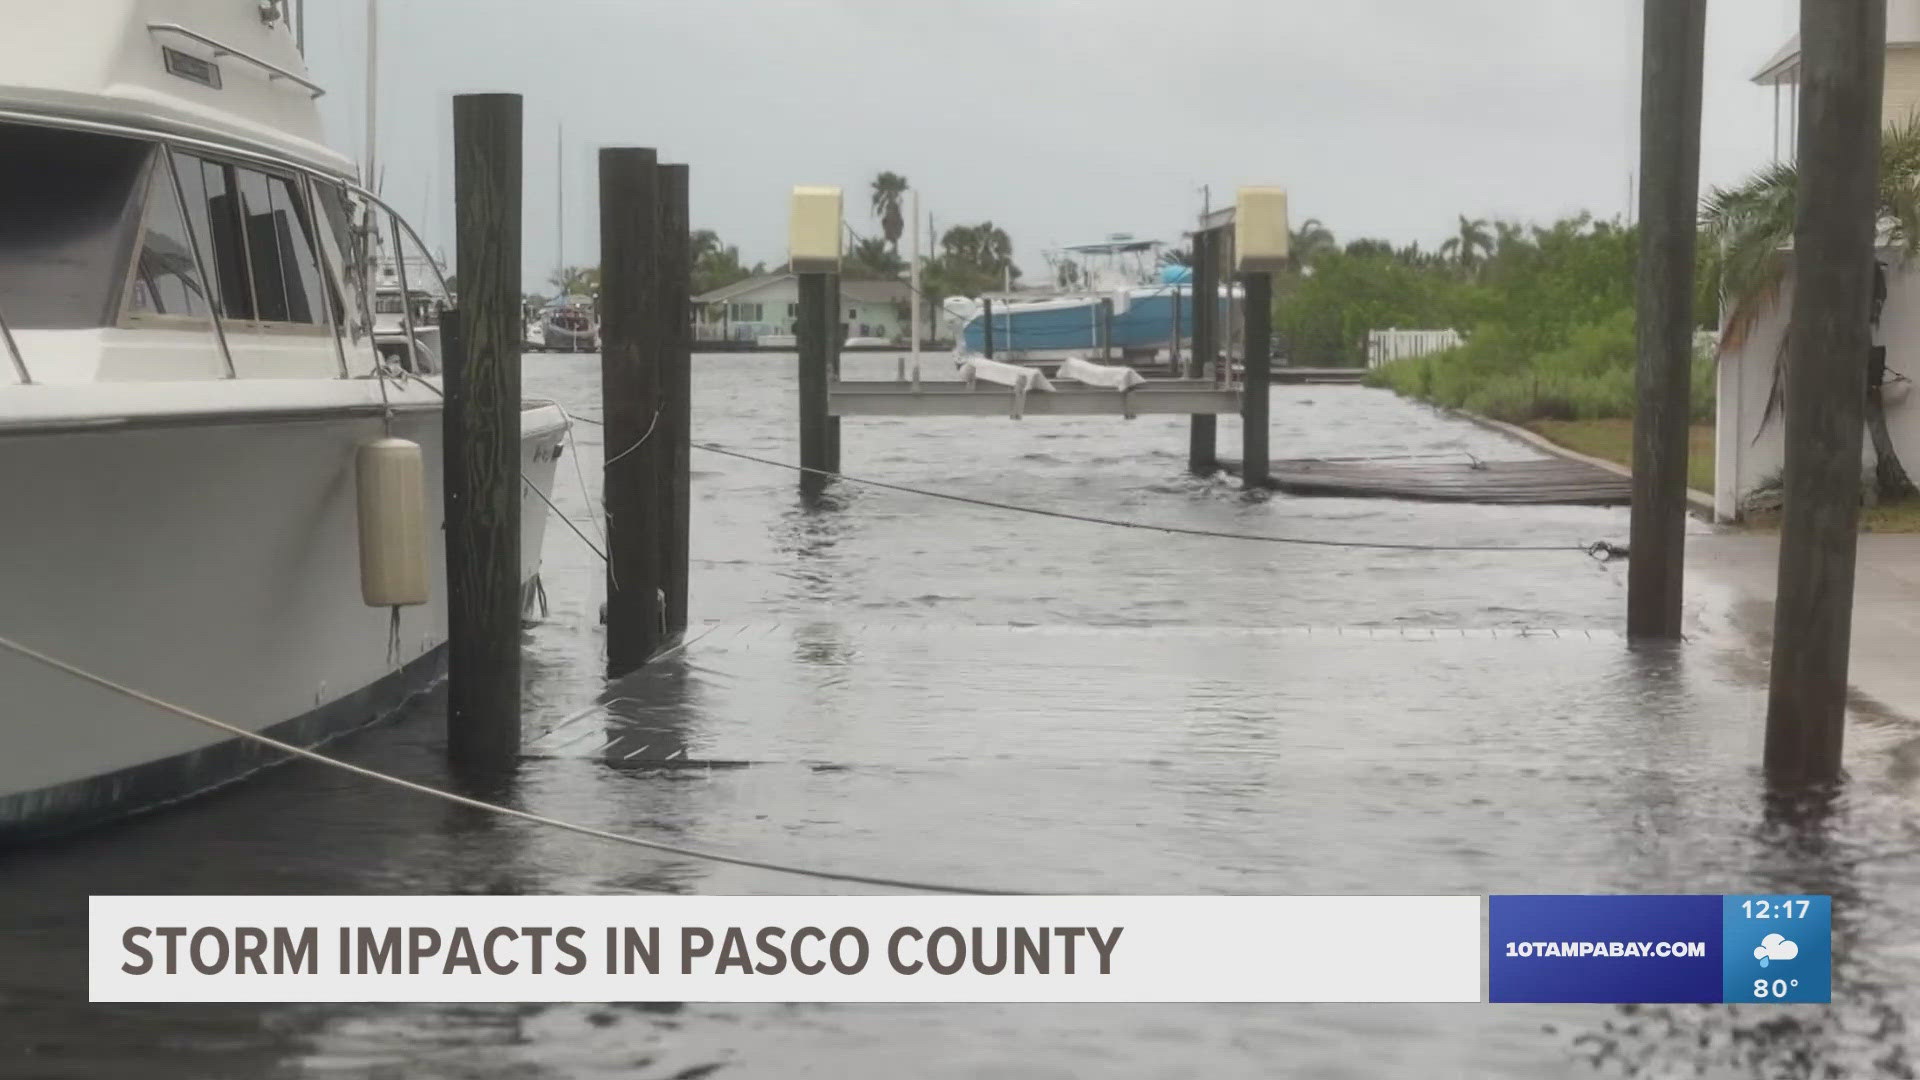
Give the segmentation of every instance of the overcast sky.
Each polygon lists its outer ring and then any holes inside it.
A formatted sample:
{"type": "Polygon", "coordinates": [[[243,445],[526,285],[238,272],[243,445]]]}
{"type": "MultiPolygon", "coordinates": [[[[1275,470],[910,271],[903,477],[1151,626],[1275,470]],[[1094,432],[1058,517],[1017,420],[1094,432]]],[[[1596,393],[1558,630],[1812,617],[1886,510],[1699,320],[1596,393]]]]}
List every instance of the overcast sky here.
{"type": "MultiPolygon", "coordinates": [[[[478,91],[514,91],[526,96],[526,288],[540,292],[563,247],[568,264],[597,259],[594,150],[601,145],[648,145],[692,167],[692,220],[739,246],[746,261],[784,259],[786,192],[796,183],[843,185],[852,227],[877,235],[866,201],[871,177],[886,168],[906,175],[940,225],[991,219],[1010,231],[1025,274],[1044,273],[1041,250],[1122,232],[1172,241],[1200,209],[1206,185],[1218,207],[1243,183],[1287,186],[1295,222],[1318,217],[1344,241],[1363,235],[1434,245],[1451,233],[1457,214],[1539,220],[1587,208],[1603,218],[1623,214],[1636,161],[1640,0],[523,0],[382,0],[378,138],[385,193],[432,241],[451,247],[450,95],[478,91]],[[557,157],[565,157],[565,222],[557,234],[557,157]]],[[[1746,80],[1794,30],[1794,0],[1724,0],[1710,5],[1703,182],[1732,183],[1771,156],[1774,96],[1746,80]]],[[[354,153],[364,148],[365,0],[310,0],[308,50],[335,145],[354,153]]]]}

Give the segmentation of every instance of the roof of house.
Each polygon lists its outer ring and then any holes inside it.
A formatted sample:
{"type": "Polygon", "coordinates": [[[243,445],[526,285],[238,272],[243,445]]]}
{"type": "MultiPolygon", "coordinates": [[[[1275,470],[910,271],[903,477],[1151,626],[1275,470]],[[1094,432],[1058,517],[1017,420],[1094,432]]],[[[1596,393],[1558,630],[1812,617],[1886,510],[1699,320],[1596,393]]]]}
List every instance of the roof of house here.
{"type": "MultiPolygon", "coordinates": [[[[1888,0],[1887,23],[1887,48],[1920,46],[1920,0],[1888,0]]],[[[1801,50],[1800,36],[1796,33],[1756,72],[1751,81],[1762,86],[1797,82],[1801,50]]]]}
{"type": "MultiPolygon", "coordinates": [[[[857,303],[883,303],[906,299],[911,292],[906,282],[895,280],[867,280],[843,278],[839,284],[842,297],[857,303]]],[[[694,302],[704,304],[720,303],[756,293],[794,278],[794,273],[783,273],[757,275],[694,297],[694,302]]]]}

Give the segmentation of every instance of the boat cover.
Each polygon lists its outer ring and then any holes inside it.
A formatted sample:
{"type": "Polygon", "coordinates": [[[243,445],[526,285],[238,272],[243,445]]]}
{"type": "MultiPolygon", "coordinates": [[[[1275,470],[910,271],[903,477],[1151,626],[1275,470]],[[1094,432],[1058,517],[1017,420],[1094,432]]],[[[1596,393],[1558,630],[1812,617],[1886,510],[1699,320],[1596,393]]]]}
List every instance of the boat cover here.
{"type": "Polygon", "coordinates": [[[1123,366],[1098,364],[1079,357],[1071,357],[1062,362],[1055,374],[1056,378],[1074,380],[1085,385],[1111,388],[1124,391],[1146,382],[1145,378],[1132,368],[1123,366]]]}
{"type": "Polygon", "coordinates": [[[1044,374],[1035,369],[979,357],[972,357],[959,364],[959,372],[963,380],[970,384],[977,380],[1012,387],[1019,391],[1037,390],[1051,392],[1054,388],[1044,374]]]}

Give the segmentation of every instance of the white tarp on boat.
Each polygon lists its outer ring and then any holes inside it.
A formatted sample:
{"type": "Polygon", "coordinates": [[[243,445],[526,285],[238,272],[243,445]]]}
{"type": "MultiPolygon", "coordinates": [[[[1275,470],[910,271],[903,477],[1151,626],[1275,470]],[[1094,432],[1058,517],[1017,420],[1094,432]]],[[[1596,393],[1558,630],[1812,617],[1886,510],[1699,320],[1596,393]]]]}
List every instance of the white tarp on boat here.
{"type": "Polygon", "coordinates": [[[1056,378],[1073,380],[1086,385],[1110,388],[1123,391],[1146,382],[1145,378],[1132,368],[1123,366],[1097,364],[1079,357],[1071,357],[1062,362],[1055,374],[1056,378]]]}

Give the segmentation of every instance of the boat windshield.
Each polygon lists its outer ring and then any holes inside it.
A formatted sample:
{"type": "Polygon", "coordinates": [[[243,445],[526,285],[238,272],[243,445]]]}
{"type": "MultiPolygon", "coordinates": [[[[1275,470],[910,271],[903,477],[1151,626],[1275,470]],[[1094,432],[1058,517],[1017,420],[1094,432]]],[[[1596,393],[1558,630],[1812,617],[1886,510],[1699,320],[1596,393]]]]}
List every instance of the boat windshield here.
{"type": "Polygon", "coordinates": [[[156,147],[137,140],[16,123],[0,123],[0,306],[12,329],[64,329],[98,327],[114,324],[140,226],[140,214],[146,193],[145,168],[156,147]]]}

